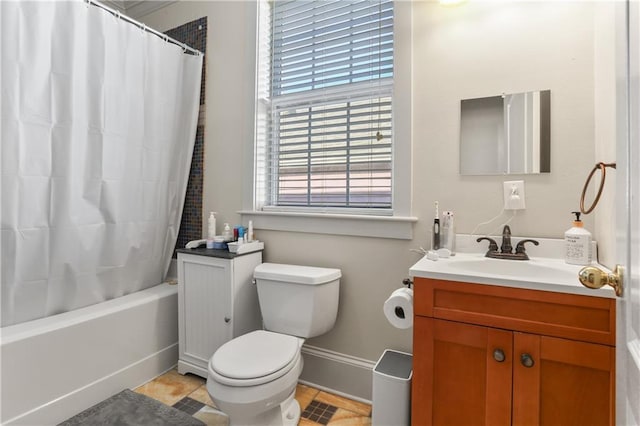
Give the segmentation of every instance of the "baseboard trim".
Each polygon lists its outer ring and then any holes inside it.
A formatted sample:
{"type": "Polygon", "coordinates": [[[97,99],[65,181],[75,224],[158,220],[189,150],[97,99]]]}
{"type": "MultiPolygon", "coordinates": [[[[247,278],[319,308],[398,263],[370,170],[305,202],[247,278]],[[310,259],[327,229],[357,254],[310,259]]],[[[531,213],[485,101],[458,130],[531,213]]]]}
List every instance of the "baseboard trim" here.
{"type": "Polygon", "coordinates": [[[372,370],[375,366],[376,362],[365,359],[333,351],[327,349],[304,344],[302,348],[302,353],[324,358],[330,360],[357,367],[372,370]]]}
{"type": "Polygon", "coordinates": [[[302,352],[305,357],[305,365],[299,382],[339,395],[361,402],[371,403],[372,385],[372,372],[376,363],[366,359],[305,344],[302,348],[302,352]]]}
{"type": "Polygon", "coordinates": [[[349,399],[368,404],[372,404],[372,400],[365,399],[355,395],[350,394],[331,388],[315,383],[304,380],[299,380],[298,383],[318,389],[336,395],[349,399]]]}
{"type": "Polygon", "coordinates": [[[7,425],[55,425],[102,401],[125,388],[134,388],[154,378],[175,367],[178,357],[178,344],[177,342],[121,369],[44,404],[12,418],[3,423],[7,425]]]}

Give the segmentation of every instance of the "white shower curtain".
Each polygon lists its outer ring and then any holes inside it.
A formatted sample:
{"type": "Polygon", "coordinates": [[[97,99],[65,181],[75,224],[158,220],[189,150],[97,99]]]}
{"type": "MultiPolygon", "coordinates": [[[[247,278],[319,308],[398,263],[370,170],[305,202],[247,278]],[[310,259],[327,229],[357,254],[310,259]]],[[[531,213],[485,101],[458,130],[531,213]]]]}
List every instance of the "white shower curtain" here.
{"type": "Polygon", "coordinates": [[[79,0],[59,2],[0,2],[1,47],[1,319],[4,326],[43,317],[107,300],[158,284],[163,281],[177,237],[195,137],[199,104],[202,57],[183,53],[183,49],[118,18],[100,8],[79,0]]]}

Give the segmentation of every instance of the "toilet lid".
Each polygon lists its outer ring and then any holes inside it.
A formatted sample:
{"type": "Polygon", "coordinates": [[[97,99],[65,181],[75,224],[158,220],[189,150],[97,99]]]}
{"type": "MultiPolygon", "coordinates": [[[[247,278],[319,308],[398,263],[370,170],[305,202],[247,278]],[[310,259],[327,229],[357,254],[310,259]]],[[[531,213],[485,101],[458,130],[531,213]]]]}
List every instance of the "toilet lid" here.
{"type": "Polygon", "coordinates": [[[257,330],[233,339],[220,347],[214,354],[211,361],[211,365],[218,374],[233,379],[251,379],[270,375],[284,368],[294,360],[299,351],[299,339],[292,336],[261,330],[257,330]]]}

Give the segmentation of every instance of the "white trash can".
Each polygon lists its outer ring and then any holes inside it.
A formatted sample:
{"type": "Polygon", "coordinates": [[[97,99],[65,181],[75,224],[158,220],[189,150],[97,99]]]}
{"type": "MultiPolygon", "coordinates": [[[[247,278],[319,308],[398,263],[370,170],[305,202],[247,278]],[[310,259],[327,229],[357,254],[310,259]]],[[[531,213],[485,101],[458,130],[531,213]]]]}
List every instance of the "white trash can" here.
{"type": "Polygon", "coordinates": [[[412,355],[407,353],[386,349],[376,364],[373,370],[372,409],[372,426],[395,426],[410,425],[411,399],[412,355]]]}

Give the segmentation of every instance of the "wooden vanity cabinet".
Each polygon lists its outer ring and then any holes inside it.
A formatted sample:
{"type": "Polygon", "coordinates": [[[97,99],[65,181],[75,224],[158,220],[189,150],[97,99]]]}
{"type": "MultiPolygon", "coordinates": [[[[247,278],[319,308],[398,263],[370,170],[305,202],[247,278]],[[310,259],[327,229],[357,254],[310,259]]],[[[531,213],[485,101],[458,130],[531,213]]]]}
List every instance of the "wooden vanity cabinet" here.
{"type": "Polygon", "coordinates": [[[412,425],[614,425],[615,393],[615,299],[419,278],[414,281],[414,367],[412,387],[412,425]]]}

